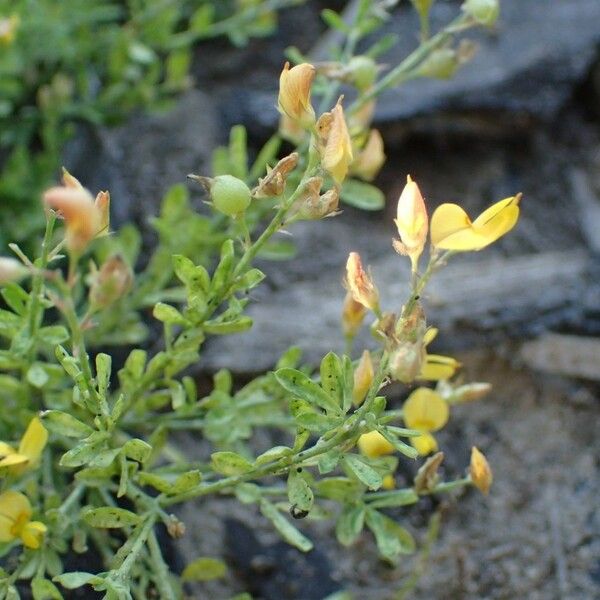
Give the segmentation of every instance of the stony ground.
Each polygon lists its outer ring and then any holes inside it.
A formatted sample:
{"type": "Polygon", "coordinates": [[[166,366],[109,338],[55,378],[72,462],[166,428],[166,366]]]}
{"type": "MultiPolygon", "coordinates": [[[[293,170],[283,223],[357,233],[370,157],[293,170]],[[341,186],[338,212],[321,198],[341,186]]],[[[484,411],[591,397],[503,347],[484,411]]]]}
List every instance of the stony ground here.
{"type": "MultiPolygon", "coordinates": [[[[542,377],[492,353],[480,352],[462,356],[469,378],[492,381],[495,390],[488,400],[454,409],[451,423],[438,439],[447,456],[445,470],[447,477],[459,476],[468,460],[470,446],[476,444],[486,452],[494,469],[495,482],[488,498],[470,490],[459,497],[444,497],[409,516],[398,510],[394,515],[406,522],[418,538],[423,539],[429,515],[439,509],[444,521],[426,570],[410,598],[443,600],[524,599],[539,600],[600,598],[600,474],[598,424],[600,420],[600,397],[595,389],[580,383],[542,377]]],[[[416,563],[410,559],[393,568],[377,559],[373,539],[365,532],[352,549],[343,549],[334,542],[332,532],[320,522],[304,525],[318,550],[305,555],[280,543],[264,520],[253,510],[231,501],[211,500],[198,507],[188,507],[184,513],[195,522],[182,544],[190,553],[215,555],[222,552],[231,567],[227,581],[203,586],[194,592],[194,597],[228,598],[234,591],[249,590],[260,600],[320,600],[336,590],[347,590],[354,600],[395,600],[416,563]]]]}

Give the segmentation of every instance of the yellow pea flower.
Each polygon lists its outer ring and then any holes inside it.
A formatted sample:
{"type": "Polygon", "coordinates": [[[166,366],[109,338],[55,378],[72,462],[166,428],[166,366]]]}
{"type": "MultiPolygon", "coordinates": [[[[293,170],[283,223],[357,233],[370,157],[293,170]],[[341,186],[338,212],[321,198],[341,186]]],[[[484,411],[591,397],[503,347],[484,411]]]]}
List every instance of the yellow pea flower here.
{"type": "Polygon", "coordinates": [[[403,417],[407,427],[421,432],[420,436],[410,438],[410,442],[421,455],[425,456],[438,449],[437,442],[432,434],[445,426],[449,418],[449,407],[439,394],[429,388],[418,388],[410,394],[403,406],[403,417]]]}
{"type": "Polygon", "coordinates": [[[395,448],[382,434],[375,430],[361,435],[358,440],[358,447],[362,454],[370,458],[376,458],[382,456],[391,454],[395,452],[395,448]]]}
{"type": "Polygon", "coordinates": [[[366,312],[366,308],[360,303],[353,298],[352,293],[348,291],[345,297],[342,309],[342,327],[345,336],[354,337],[363,323],[366,312]]]}
{"type": "Polygon", "coordinates": [[[315,121],[315,114],[310,99],[312,82],[315,76],[315,67],[308,63],[303,63],[290,68],[289,62],[286,62],[280,76],[280,86],[278,100],[278,108],[280,112],[299,124],[304,128],[311,128],[315,121]]]}
{"type": "Polygon", "coordinates": [[[393,490],[395,487],[395,479],[393,475],[391,474],[390,474],[383,476],[382,489],[387,490],[393,490]]]}
{"type": "Polygon", "coordinates": [[[422,195],[417,184],[408,175],[406,184],[398,201],[395,223],[400,237],[400,241],[394,239],[393,244],[397,252],[410,257],[413,273],[417,270],[418,260],[423,251],[426,241],[428,229],[428,215],[422,195]]]}
{"type": "Polygon", "coordinates": [[[383,138],[378,130],[372,129],[363,148],[360,151],[351,166],[351,173],[366,181],[372,181],[377,175],[385,162],[386,158],[384,147],[383,138]]]}
{"type": "Polygon", "coordinates": [[[519,216],[519,203],[522,195],[518,194],[495,203],[472,221],[461,207],[455,204],[447,203],[441,205],[435,210],[431,220],[431,240],[434,247],[445,250],[464,251],[474,251],[479,250],[492,243],[510,231],[515,225],[519,216]]]}
{"type": "Polygon", "coordinates": [[[322,133],[324,134],[325,142],[321,150],[321,165],[332,177],[338,185],[342,183],[348,172],[349,166],[353,160],[352,145],[344,115],[343,108],[340,100],[330,113],[326,113],[321,118],[326,117],[323,121],[324,125],[322,133]]]}
{"type": "Polygon", "coordinates": [[[492,471],[486,458],[474,445],[472,448],[470,461],[469,474],[473,485],[485,495],[487,495],[493,481],[493,476],[492,471]]]}
{"type": "Polygon", "coordinates": [[[354,406],[359,406],[364,400],[370,388],[374,378],[374,368],[369,350],[365,350],[362,355],[354,374],[353,399],[354,406]]]}
{"type": "Polygon", "coordinates": [[[345,283],[346,287],[356,302],[371,310],[377,314],[380,312],[379,303],[379,293],[370,275],[366,273],[362,266],[362,262],[359,254],[355,252],[351,252],[348,257],[346,267],[346,276],[345,283]]]}
{"type": "MultiPolygon", "coordinates": [[[[448,356],[426,353],[425,359],[420,373],[417,379],[435,381],[450,379],[461,366],[460,362],[453,358],[448,356]]],[[[431,327],[426,332],[423,341],[425,347],[434,340],[438,332],[437,328],[431,327]]]]}
{"type": "Polygon", "coordinates": [[[9,542],[19,538],[26,547],[33,549],[38,549],[47,530],[46,525],[39,521],[31,521],[32,511],[31,505],[27,497],[21,493],[10,490],[0,494],[0,542],[9,542]]]}
{"type": "Polygon", "coordinates": [[[6,468],[10,472],[14,474],[19,474],[27,469],[35,467],[38,463],[42,452],[47,442],[48,437],[48,433],[38,417],[34,417],[30,422],[20,442],[18,450],[13,449],[10,445],[4,442],[0,442],[0,471],[6,468]]]}

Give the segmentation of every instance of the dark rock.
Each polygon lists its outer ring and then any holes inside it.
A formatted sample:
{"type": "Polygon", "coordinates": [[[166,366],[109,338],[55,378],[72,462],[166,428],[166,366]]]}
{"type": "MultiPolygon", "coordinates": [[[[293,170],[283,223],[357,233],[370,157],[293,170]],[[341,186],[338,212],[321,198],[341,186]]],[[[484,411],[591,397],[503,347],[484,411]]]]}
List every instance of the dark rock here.
{"type": "Polygon", "coordinates": [[[209,172],[211,152],[215,149],[219,124],[213,101],[201,91],[192,90],[183,95],[168,112],[134,116],[121,127],[82,131],[68,146],[64,154],[64,165],[91,190],[110,189],[113,202],[111,206],[113,227],[117,228],[124,223],[133,221],[144,228],[149,217],[157,214],[163,194],[173,184],[185,182],[188,172],[209,172]]]}
{"type": "Polygon", "coordinates": [[[332,569],[325,554],[317,549],[303,553],[283,542],[267,545],[261,544],[251,528],[241,521],[233,519],[225,519],[225,543],[231,562],[238,572],[239,578],[244,581],[250,593],[265,600],[321,600],[330,594],[339,590],[339,586],[331,577],[332,569]]]}

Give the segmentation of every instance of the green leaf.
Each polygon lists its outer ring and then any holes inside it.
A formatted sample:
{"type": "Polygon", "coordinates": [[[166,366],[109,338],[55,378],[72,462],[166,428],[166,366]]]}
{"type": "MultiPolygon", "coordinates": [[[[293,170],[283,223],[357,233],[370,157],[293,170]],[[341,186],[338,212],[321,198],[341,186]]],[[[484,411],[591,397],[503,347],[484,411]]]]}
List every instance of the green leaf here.
{"type": "Polygon", "coordinates": [[[394,559],[398,554],[410,554],[414,552],[416,546],[413,536],[406,529],[402,527],[390,518],[373,509],[368,509],[366,515],[366,521],[367,525],[374,535],[376,539],[378,549],[381,555],[390,560],[394,559]]]}
{"type": "Polygon", "coordinates": [[[307,538],[284,517],[273,504],[263,498],[260,503],[260,509],[262,514],[271,521],[278,532],[286,542],[304,552],[310,551],[313,547],[312,542],[307,538]]]}
{"type": "Polygon", "coordinates": [[[282,387],[295,396],[308,402],[313,406],[317,406],[323,408],[326,412],[340,415],[340,408],[335,399],[333,398],[324,390],[304,373],[295,369],[287,368],[283,368],[275,372],[275,377],[282,387]]]}
{"type": "Polygon", "coordinates": [[[60,325],[41,327],[38,332],[38,338],[40,342],[51,346],[55,346],[63,343],[69,339],[69,334],[66,328],[60,325]]]}
{"type": "Polygon", "coordinates": [[[153,313],[154,318],[162,322],[170,324],[185,325],[189,324],[188,320],[174,307],[165,303],[159,302],[154,306],[153,313]]]}
{"type": "Polygon", "coordinates": [[[344,546],[351,546],[361,532],[363,528],[365,516],[365,508],[363,504],[358,505],[346,504],[338,517],[336,524],[336,536],[339,542],[344,546]]]}
{"type": "Polygon", "coordinates": [[[145,463],[152,453],[152,446],[146,442],[140,439],[135,438],[127,441],[122,448],[124,455],[131,459],[140,463],[145,463]]]}
{"type": "Polygon", "coordinates": [[[418,495],[411,487],[406,489],[402,489],[384,492],[382,496],[373,500],[374,501],[369,502],[369,506],[373,508],[392,507],[397,507],[409,505],[417,503],[419,499],[418,495]]]}
{"type": "Polygon", "coordinates": [[[397,436],[393,434],[391,429],[387,427],[383,427],[379,429],[379,430],[383,437],[393,445],[396,450],[408,457],[414,459],[418,458],[418,453],[416,449],[412,446],[400,440],[397,436]]]}
{"type": "Polygon", "coordinates": [[[87,437],[93,433],[93,429],[70,414],[57,410],[48,410],[41,413],[41,417],[47,429],[54,433],[68,437],[79,438],[87,437]]]}
{"type": "Polygon", "coordinates": [[[227,285],[233,268],[234,252],[235,251],[234,244],[232,239],[228,239],[223,244],[221,248],[220,261],[213,275],[212,282],[212,289],[213,293],[218,294],[225,285],[227,285]]]}
{"type": "Polygon", "coordinates": [[[246,504],[251,504],[256,503],[260,500],[261,496],[261,487],[253,483],[249,483],[245,482],[240,484],[235,487],[235,493],[236,497],[241,503],[246,504]]]}
{"type": "Polygon", "coordinates": [[[344,182],[341,193],[341,200],[345,203],[349,205],[363,210],[374,211],[383,209],[385,205],[385,197],[379,189],[370,184],[356,180],[349,179],[344,182]]]}
{"type": "Polygon", "coordinates": [[[306,513],[310,512],[314,502],[314,495],[308,483],[301,473],[299,473],[295,470],[290,470],[288,477],[287,484],[288,497],[291,507],[299,511],[306,512],[306,513]]]}
{"type": "Polygon", "coordinates": [[[202,478],[200,471],[196,470],[190,470],[180,475],[174,482],[169,493],[172,494],[180,494],[198,486],[202,478]]]}
{"type": "Polygon", "coordinates": [[[188,564],[184,569],[181,575],[182,581],[207,581],[224,577],[227,572],[227,565],[222,561],[214,558],[206,557],[201,557],[188,564]]]}
{"type": "Polygon", "coordinates": [[[99,353],[96,357],[96,381],[99,392],[101,396],[106,396],[106,393],[109,387],[110,382],[112,359],[110,355],[103,353],[99,353]]]}
{"type": "Polygon", "coordinates": [[[37,577],[31,581],[31,588],[33,600],[63,600],[63,596],[53,583],[45,578],[37,577]]]}
{"type": "Polygon", "coordinates": [[[71,468],[78,467],[88,463],[95,457],[96,457],[101,446],[105,442],[105,438],[96,437],[93,433],[90,437],[79,443],[63,455],[59,462],[60,466],[71,468]]]}
{"type": "Polygon", "coordinates": [[[76,589],[86,584],[95,585],[102,583],[103,579],[100,577],[91,573],[75,571],[77,572],[64,573],[53,578],[54,582],[58,583],[67,589],[76,589]]]}
{"type": "Polygon", "coordinates": [[[255,460],[255,465],[258,466],[278,459],[284,456],[288,456],[292,454],[293,450],[286,446],[275,446],[258,456],[255,460]]]}
{"type": "Polygon", "coordinates": [[[246,272],[243,276],[239,277],[235,283],[232,287],[234,291],[247,291],[252,289],[261,283],[265,278],[265,274],[257,268],[252,268],[246,272]]]}
{"type": "Polygon", "coordinates": [[[208,273],[205,268],[201,265],[196,266],[190,259],[182,255],[173,255],[172,260],[175,273],[179,280],[192,292],[206,295],[210,288],[210,278],[208,273]]]}
{"type": "Polygon", "coordinates": [[[215,472],[228,476],[237,475],[251,471],[253,469],[253,465],[245,458],[234,452],[225,451],[221,452],[216,452],[211,455],[211,466],[215,472]]]}
{"type": "Polygon", "coordinates": [[[335,29],[345,34],[349,34],[351,31],[350,25],[346,24],[340,15],[334,11],[327,8],[321,11],[321,15],[323,20],[330,28],[335,29]]]}
{"type": "Polygon", "coordinates": [[[266,243],[265,243],[258,253],[258,257],[267,260],[275,261],[280,260],[282,261],[291,259],[295,257],[297,253],[297,247],[293,242],[285,240],[272,240],[266,243]]]}
{"type": "Polygon", "coordinates": [[[344,388],[342,376],[342,361],[335,353],[330,352],[321,360],[320,368],[321,386],[328,395],[336,399],[339,406],[342,407],[343,403],[343,394],[344,388]]]}
{"type": "Polygon", "coordinates": [[[215,7],[211,4],[203,4],[194,12],[190,19],[189,27],[190,31],[195,33],[201,36],[209,31],[213,22],[213,18],[215,7]]]}
{"type": "Polygon", "coordinates": [[[382,477],[377,471],[367,464],[356,454],[349,454],[344,457],[343,462],[350,472],[353,475],[367,487],[372,490],[378,490],[382,485],[382,477]]]}
{"type": "Polygon", "coordinates": [[[244,332],[251,328],[253,324],[253,319],[245,315],[229,321],[222,321],[216,320],[206,321],[203,326],[205,332],[209,334],[220,335],[244,332]]]}
{"type": "Polygon", "coordinates": [[[319,494],[327,498],[340,502],[351,502],[356,500],[360,495],[363,489],[359,483],[351,479],[344,477],[331,477],[322,479],[318,482],[316,488],[319,494]]]}
{"type": "Polygon", "coordinates": [[[49,376],[46,370],[38,363],[34,363],[27,372],[26,377],[27,381],[35,388],[42,389],[49,379],[49,376]]]}
{"type": "Polygon", "coordinates": [[[4,286],[1,291],[1,294],[8,306],[16,313],[20,315],[25,315],[27,311],[27,305],[29,298],[29,296],[21,286],[13,282],[3,283],[4,286]]]}
{"type": "Polygon", "coordinates": [[[109,529],[116,528],[120,528],[137,524],[141,521],[141,517],[130,511],[122,508],[105,506],[93,509],[89,509],[82,513],[82,519],[89,525],[95,528],[105,528],[109,529]]]}
{"type": "Polygon", "coordinates": [[[248,174],[247,171],[248,166],[247,149],[247,134],[244,125],[237,125],[232,127],[230,132],[229,151],[230,174],[242,180],[246,179],[248,174]]]}

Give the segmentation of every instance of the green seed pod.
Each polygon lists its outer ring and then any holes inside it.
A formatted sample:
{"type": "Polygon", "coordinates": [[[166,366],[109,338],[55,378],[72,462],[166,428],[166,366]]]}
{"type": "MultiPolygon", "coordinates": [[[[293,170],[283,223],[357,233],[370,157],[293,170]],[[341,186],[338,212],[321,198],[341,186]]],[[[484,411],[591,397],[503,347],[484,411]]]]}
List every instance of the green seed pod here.
{"type": "Polygon", "coordinates": [[[498,0],[466,0],[462,6],[462,10],[475,19],[476,21],[482,25],[490,27],[494,25],[499,15],[500,8],[498,0]]]}
{"type": "Polygon", "coordinates": [[[350,71],[352,83],[360,90],[365,90],[372,86],[376,78],[378,70],[376,62],[368,56],[360,55],[352,58],[348,65],[348,71],[350,71]]]}
{"type": "Polygon", "coordinates": [[[222,175],[214,178],[210,190],[211,198],[216,209],[224,214],[234,217],[245,211],[248,207],[251,201],[251,192],[248,186],[242,180],[230,175],[222,175]]]}

